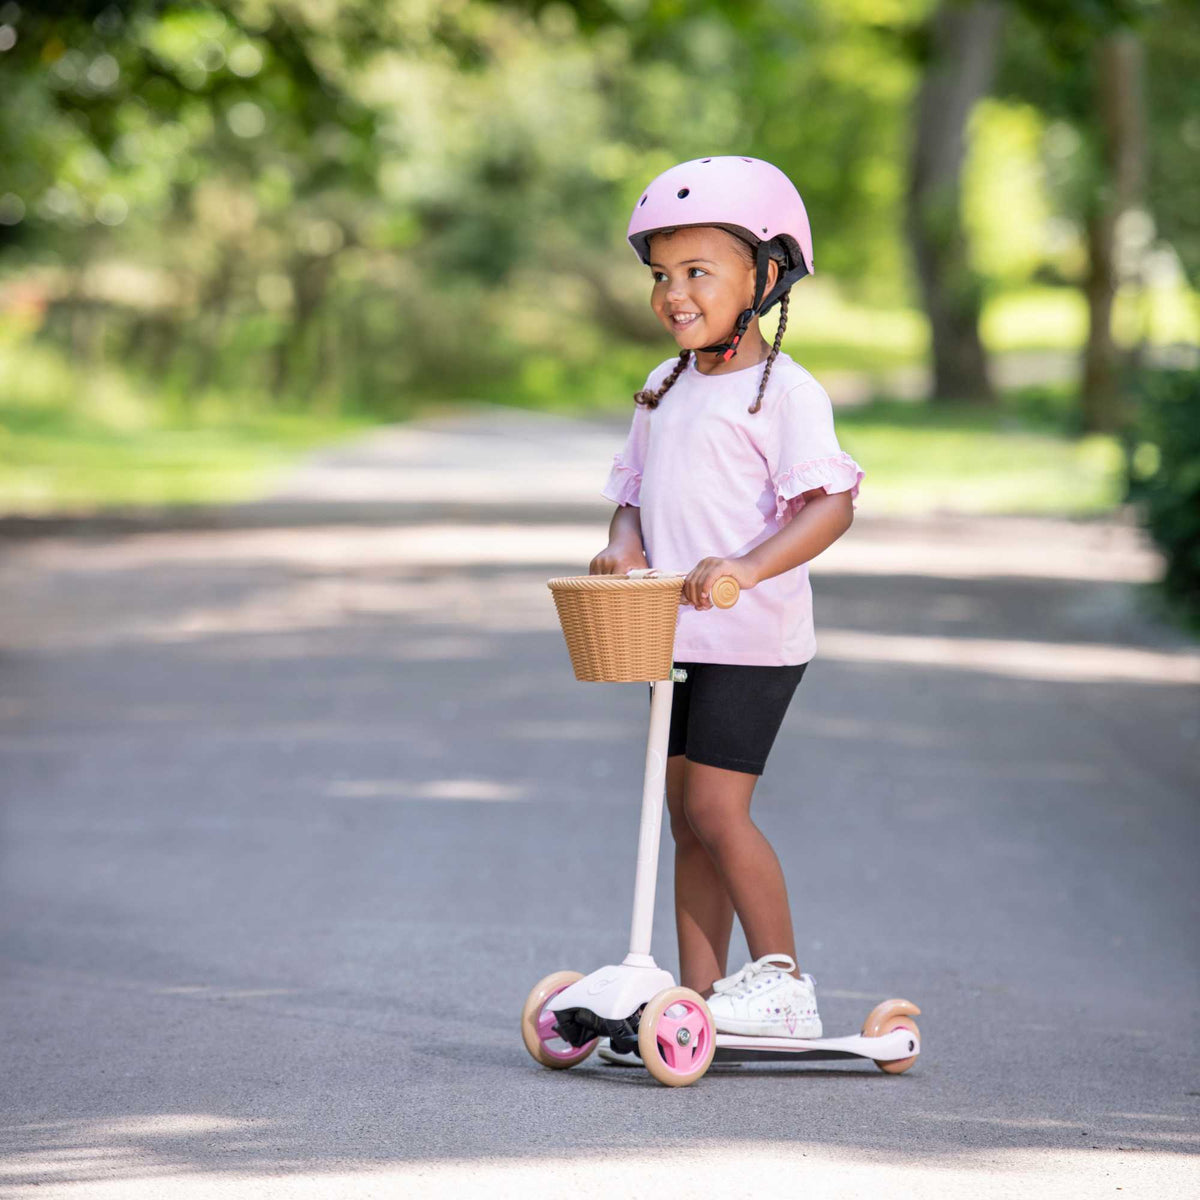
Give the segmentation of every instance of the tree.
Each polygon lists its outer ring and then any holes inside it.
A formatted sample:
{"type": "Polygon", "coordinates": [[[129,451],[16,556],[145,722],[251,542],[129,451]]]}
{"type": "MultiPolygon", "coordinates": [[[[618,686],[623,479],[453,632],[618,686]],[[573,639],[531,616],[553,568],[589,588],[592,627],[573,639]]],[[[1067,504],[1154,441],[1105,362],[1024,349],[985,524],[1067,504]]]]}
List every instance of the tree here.
{"type": "Polygon", "coordinates": [[[933,400],[989,401],[995,398],[979,333],[981,286],[968,262],[966,239],[960,216],[960,175],[965,151],[964,132],[973,105],[990,87],[1004,9],[994,0],[979,0],[963,5],[946,0],[931,17],[925,31],[925,70],[915,99],[907,197],[906,226],[931,329],[933,362],[933,400]]]}
{"type": "Polygon", "coordinates": [[[1116,236],[1122,215],[1130,211],[1141,197],[1145,175],[1146,119],[1143,98],[1141,29],[1157,14],[1155,0],[1069,0],[1051,13],[1037,0],[1014,0],[1021,17],[1014,22],[997,90],[1036,104],[1053,121],[1070,130],[1078,148],[1057,167],[1052,181],[1060,209],[1080,227],[1086,249],[1086,265],[1079,281],[1088,303],[1089,323],[1082,364],[1081,403],[1083,428],[1090,431],[1113,431],[1120,422],[1117,371],[1119,356],[1112,332],[1113,302],[1118,282],[1116,236]]]}
{"type": "Polygon", "coordinates": [[[1099,183],[1092,191],[1085,216],[1088,251],[1088,273],[1085,285],[1089,314],[1089,334],[1084,353],[1082,395],[1085,428],[1113,432],[1121,426],[1117,386],[1117,350],[1112,334],[1112,309],[1118,281],[1115,260],[1117,221],[1141,198],[1145,169],[1145,121],[1142,94],[1142,46],[1136,34],[1120,27],[1097,41],[1093,49],[1098,156],[1102,168],[1099,183]]]}

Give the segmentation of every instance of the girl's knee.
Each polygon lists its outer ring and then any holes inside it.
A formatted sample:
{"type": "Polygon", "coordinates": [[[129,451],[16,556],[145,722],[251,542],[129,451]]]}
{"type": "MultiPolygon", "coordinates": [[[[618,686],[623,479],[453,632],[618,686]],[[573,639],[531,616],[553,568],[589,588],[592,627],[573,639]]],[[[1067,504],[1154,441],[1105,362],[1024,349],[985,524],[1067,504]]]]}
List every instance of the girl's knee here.
{"type": "Polygon", "coordinates": [[[669,825],[673,839],[678,844],[686,844],[698,841],[697,836],[690,823],[686,814],[684,802],[682,796],[675,800],[668,794],[669,825]]]}
{"type": "Polygon", "coordinates": [[[740,824],[749,823],[748,815],[729,805],[721,803],[715,799],[688,795],[683,806],[683,814],[693,836],[710,850],[718,848],[730,838],[738,835],[740,824]]]}

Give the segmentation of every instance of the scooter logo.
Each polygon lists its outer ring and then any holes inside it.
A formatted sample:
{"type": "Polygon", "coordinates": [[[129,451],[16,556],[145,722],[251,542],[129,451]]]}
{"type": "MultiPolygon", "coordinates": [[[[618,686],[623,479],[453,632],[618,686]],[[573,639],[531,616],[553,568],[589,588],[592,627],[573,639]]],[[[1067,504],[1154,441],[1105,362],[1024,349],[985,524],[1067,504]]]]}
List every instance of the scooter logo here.
{"type": "Polygon", "coordinates": [[[594,995],[604,990],[616,981],[617,976],[613,975],[605,975],[596,980],[587,989],[589,995],[594,995]]]}

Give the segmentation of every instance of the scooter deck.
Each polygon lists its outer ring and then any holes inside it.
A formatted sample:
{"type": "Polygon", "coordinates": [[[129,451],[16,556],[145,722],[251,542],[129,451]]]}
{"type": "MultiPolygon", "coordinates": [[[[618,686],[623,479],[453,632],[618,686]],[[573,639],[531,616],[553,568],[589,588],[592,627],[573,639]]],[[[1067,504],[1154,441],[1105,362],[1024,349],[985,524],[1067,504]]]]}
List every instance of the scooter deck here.
{"type": "Polygon", "coordinates": [[[814,1061],[849,1058],[861,1058],[879,1061],[891,1061],[912,1057],[920,1052],[920,1041],[907,1029],[898,1029],[879,1037],[849,1036],[837,1038],[805,1039],[717,1033],[714,1062],[745,1062],[789,1060],[800,1056],[814,1061]]]}

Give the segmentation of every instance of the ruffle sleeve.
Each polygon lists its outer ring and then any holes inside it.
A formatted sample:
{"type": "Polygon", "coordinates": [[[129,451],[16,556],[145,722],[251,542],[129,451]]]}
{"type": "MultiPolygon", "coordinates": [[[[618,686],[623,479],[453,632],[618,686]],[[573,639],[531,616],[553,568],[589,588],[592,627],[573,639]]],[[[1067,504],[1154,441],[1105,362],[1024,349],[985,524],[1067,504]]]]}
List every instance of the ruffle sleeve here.
{"type": "Polygon", "coordinates": [[[772,480],[776,498],[776,514],[780,525],[787,524],[807,503],[803,493],[822,486],[828,495],[844,491],[850,491],[853,509],[857,507],[852,501],[858,496],[860,483],[865,474],[855,460],[844,450],[834,455],[807,460],[793,465],[772,480]]]}
{"type": "MultiPolygon", "coordinates": [[[[644,405],[635,405],[626,439],[621,450],[614,455],[608,478],[602,490],[602,495],[617,505],[640,506],[640,496],[642,477],[645,466],[650,434],[650,411],[644,405]]],[[[662,369],[662,364],[649,376],[648,385],[662,369]]]]}
{"type": "Polygon", "coordinates": [[[619,505],[627,505],[640,506],[641,472],[626,463],[621,452],[614,455],[613,464],[608,479],[601,493],[611,501],[619,505]]]}
{"type": "Polygon", "coordinates": [[[852,456],[840,447],[835,428],[832,404],[826,390],[806,371],[801,382],[787,391],[781,402],[773,405],[773,420],[765,434],[766,442],[764,450],[771,484],[775,494],[777,519],[780,527],[789,522],[806,504],[803,493],[822,487],[827,494],[849,491],[854,505],[864,473],[852,456]]]}

